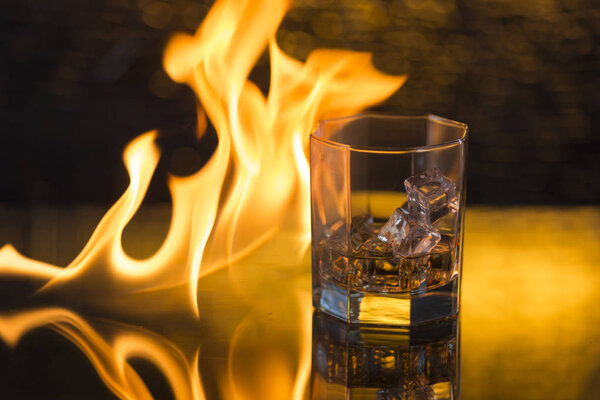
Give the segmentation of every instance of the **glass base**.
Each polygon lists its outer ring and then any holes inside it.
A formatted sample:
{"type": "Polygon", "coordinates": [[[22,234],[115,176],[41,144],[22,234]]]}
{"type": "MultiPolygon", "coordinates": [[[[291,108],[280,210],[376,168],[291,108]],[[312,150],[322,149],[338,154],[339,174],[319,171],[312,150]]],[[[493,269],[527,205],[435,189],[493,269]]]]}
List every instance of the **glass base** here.
{"type": "Polygon", "coordinates": [[[445,284],[422,292],[407,292],[394,294],[358,291],[344,288],[330,282],[322,281],[320,287],[313,291],[313,303],[314,307],[332,316],[351,323],[358,323],[399,326],[409,326],[451,317],[457,316],[459,311],[458,287],[459,283],[458,277],[455,277],[445,284]]]}

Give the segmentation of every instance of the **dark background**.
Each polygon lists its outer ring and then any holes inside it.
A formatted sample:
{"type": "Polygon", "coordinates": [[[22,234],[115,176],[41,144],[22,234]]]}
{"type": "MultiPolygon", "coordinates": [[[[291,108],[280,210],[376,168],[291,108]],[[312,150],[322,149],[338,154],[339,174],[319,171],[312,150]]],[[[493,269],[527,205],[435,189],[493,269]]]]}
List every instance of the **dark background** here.
{"type": "MultiPolygon", "coordinates": [[[[600,106],[600,8],[594,0],[537,1],[411,0],[380,1],[302,0],[288,14],[278,33],[278,42],[287,53],[304,60],[310,50],[319,47],[348,48],[373,52],[375,64],[385,72],[410,75],[407,82],[394,97],[377,109],[400,114],[434,113],[469,124],[471,131],[469,152],[468,201],[477,204],[598,204],[600,200],[600,122],[597,110],[600,106]]],[[[161,68],[162,49],[174,31],[193,31],[213,2],[130,0],[29,0],[3,3],[0,15],[0,163],[0,202],[49,203],[114,202],[129,182],[120,157],[125,144],[142,132],[156,128],[164,133],[161,142],[165,152],[148,195],[149,202],[169,200],[164,177],[166,170],[185,175],[200,167],[215,146],[215,135],[208,135],[199,144],[194,140],[195,98],[191,91],[170,81],[161,68]]],[[[268,60],[264,56],[251,77],[263,89],[268,88],[268,60]]]]}

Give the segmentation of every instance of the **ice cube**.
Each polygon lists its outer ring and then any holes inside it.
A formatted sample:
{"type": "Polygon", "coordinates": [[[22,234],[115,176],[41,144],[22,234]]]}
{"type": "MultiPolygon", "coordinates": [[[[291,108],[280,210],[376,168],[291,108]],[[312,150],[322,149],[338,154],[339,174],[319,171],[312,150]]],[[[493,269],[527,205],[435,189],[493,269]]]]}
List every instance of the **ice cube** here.
{"type": "Polygon", "coordinates": [[[362,256],[367,257],[371,257],[386,258],[392,256],[392,250],[389,244],[381,240],[373,230],[373,235],[363,242],[359,249],[362,256]]]}
{"type": "Polygon", "coordinates": [[[345,257],[333,248],[327,247],[320,248],[319,265],[321,275],[327,279],[332,279],[345,284],[347,281],[347,275],[348,271],[347,258],[345,257]]]}
{"type": "Polygon", "coordinates": [[[434,168],[418,175],[407,178],[404,182],[408,195],[409,211],[413,214],[418,216],[429,223],[433,223],[446,215],[458,212],[458,198],[456,192],[456,186],[453,181],[443,175],[438,168],[434,168]]]}
{"type": "Polygon", "coordinates": [[[329,248],[341,254],[347,254],[346,231],[346,226],[343,221],[337,221],[337,222],[326,228],[324,232],[324,238],[321,243],[320,246],[329,248]]]}
{"type": "Polygon", "coordinates": [[[377,238],[377,234],[376,230],[374,226],[373,217],[369,214],[365,214],[352,217],[351,229],[351,233],[350,237],[352,249],[355,252],[360,250],[367,242],[371,242],[377,238]]]}
{"type": "MultiPolygon", "coordinates": [[[[391,249],[385,243],[381,243],[377,236],[377,231],[374,226],[373,217],[369,214],[365,214],[352,217],[350,231],[350,241],[351,249],[353,254],[363,253],[365,251],[371,251],[376,252],[381,251],[386,251],[381,249],[381,245],[386,246],[389,253],[391,253],[391,249]]],[[[348,240],[346,228],[346,224],[342,221],[338,221],[325,229],[325,235],[324,244],[329,247],[342,254],[347,254],[348,250],[348,240]]]]}
{"type": "Polygon", "coordinates": [[[372,235],[375,230],[374,226],[373,217],[369,214],[364,214],[352,217],[351,225],[352,229],[351,230],[353,235],[368,236],[372,235]]]}
{"type": "Polygon", "coordinates": [[[378,235],[381,240],[391,246],[395,257],[408,257],[426,254],[432,250],[441,239],[441,235],[429,224],[425,221],[419,218],[415,218],[410,212],[402,208],[397,208],[383,227],[379,230],[378,235]]]}

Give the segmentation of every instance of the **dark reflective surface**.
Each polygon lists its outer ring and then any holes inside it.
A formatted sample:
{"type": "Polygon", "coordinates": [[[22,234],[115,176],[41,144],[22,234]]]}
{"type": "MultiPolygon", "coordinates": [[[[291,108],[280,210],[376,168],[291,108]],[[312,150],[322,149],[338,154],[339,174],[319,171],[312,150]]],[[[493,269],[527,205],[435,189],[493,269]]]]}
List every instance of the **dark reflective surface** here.
{"type": "MultiPolygon", "coordinates": [[[[112,399],[118,396],[108,379],[121,384],[121,398],[139,398],[122,393],[150,393],[154,398],[243,399],[296,399],[375,398],[432,398],[432,392],[439,398],[458,387],[461,399],[596,399],[600,394],[600,277],[597,251],[600,240],[600,208],[471,208],[467,209],[460,335],[455,324],[428,332],[408,332],[352,326],[313,315],[310,306],[310,275],[306,260],[295,271],[279,269],[276,259],[246,258],[231,270],[223,270],[201,278],[198,289],[199,319],[190,318],[186,310],[179,309],[176,289],[144,295],[127,311],[111,294],[97,299],[82,286],[68,295],[51,298],[33,294],[45,279],[11,275],[7,265],[0,265],[0,398],[13,399],[66,398],[112,399]]],[[[13,213],[11,223],[0,225],[2,243],[12,241],[26,255],[48,262],[67,260],[78,253],[77,245],[94,224],[92,214],[77,208],[62,211],[35,209],[13,213]],[[60,250],[51,251],[50,243],[60,243],[60,250]]],[[[158,212],[130,224],[140,235],[126,239],[128,248],[151,249],[163,238],[158,233],[169,213],[158,212]]],[[[276,248],[265,248],[264,254],[279,254],[276,248]]]]}

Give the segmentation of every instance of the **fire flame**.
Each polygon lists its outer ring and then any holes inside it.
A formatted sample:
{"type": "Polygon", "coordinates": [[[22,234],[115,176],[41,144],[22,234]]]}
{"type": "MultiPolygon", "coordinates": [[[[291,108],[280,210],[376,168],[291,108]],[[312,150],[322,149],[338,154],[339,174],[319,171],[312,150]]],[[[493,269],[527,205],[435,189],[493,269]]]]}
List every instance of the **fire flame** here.
{"type": "MultiPolygon", "coordinates": [[[[244,383],[238,376],[238,346],[246,331],[258,323],[251,310],[273,305],[272,297],[282,292],[264,293],[263,284],[281,279],[272,270],[286,271],[291,276],[307,273],[305,256],[310,238],[309,224],[308,133],[318,120],[351,114],[384,100],[400,87],[406,77],[387,76],[371,66],[371,54],[340,50],[315,50],[304,63],[283,54],[275,40],[275,33],[289,5],[284,1],[218,0],[194,35],[176,34],[168,43],[162,64],[172,80],[189,85],[196,92],[201,106],[198,110],[199,138],[210,119],[218,135],[218,147],[203,169],[188,177],[170,176],[168,184],[172,199],[172,218],[167,236],[159,250],[146,260],[133,259],[123,250],[121,239],[124,229],[140,207],[160,156],[155,132],[144,133],[129,144],[123,155],[131,185],[107,212],[78,256],[64,268],[28,259],[6,244],[0,251],[0,274],[38,280],[42,286],[33,297],[46,304],[49,299],[64,306],[38,308],[0,318],[0,335],[13,346],[22,334],[38,326],[49,325],[74,342],[88,357],[106,384],[121,398],[150,398],[150,393],[128,363],[129,358],[140,355],[158,366],[167,378],[177,398],[205,398],[197,365],[201,347],[182,353],[172,341],[146,330],[116,329],[110,337],[100,335],[85,319],[67,307],[75,301],[85,310],[109,312],[111,317],[143,319],[142,313],[178,312],[189,326],[197,326],[204,316],[197,290],[206,278],[222,270],[228,272],[227,286],[236,285],[252,305],[248,315],[236,328],[229,331],[231,341],[227,373],[221,383],[225,397],[239,399],[252,398],[259,380],[244,383]],[[268,49],[271,65],[270,88],[267,97],[247,78],[264,49],[268,49]],[[141,311],[146,304],[160,305],[141,311]]],[[[298,341],[299,357],[294,363],[276,354],[256,369],[272,375],[278,382],[265,398],[302,398],[310,362],[310,310],[307,288],[303,285],[288,284],[301,300],[296,300],[300,334],[298,341]]]]}

